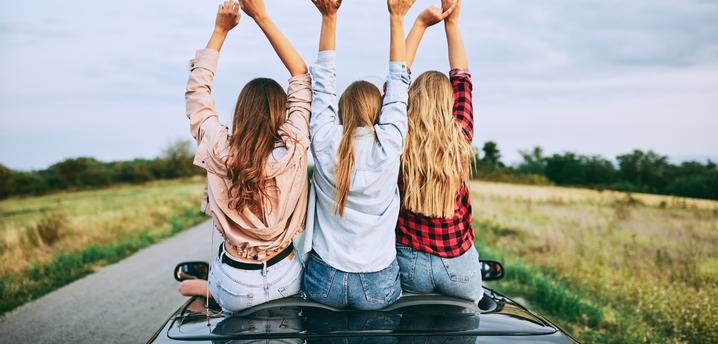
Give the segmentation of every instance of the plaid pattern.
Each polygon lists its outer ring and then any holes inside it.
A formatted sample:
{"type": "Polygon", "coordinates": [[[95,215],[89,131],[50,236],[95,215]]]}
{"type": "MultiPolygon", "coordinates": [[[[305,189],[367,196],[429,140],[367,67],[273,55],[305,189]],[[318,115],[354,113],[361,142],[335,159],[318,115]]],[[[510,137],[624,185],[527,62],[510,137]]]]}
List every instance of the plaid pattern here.
{"type": "MultiPolygon", "coordinates": [[[[396,239],[398,243],[417,250],[445,258],[452,258],[460,256],[473,247],[474,233],[471,225],[472,215],[472,210],[470,202],[469,191],[465,184],[456,193],[456,203],[454,215],[450,218],[433,218],[414,213],[404,208],[400,210],[396,231],[396,239]]],[[[450,78],[454,91],[454,103],[453,112],[455,119],[461,126],[467,140],[471,143],[473,136],[472,83],[470,72],[459,69],[451,69],[450,78]]],[[[403,184],[400,177],[399,184],[400,190],[403,190],[403,184]]]]}

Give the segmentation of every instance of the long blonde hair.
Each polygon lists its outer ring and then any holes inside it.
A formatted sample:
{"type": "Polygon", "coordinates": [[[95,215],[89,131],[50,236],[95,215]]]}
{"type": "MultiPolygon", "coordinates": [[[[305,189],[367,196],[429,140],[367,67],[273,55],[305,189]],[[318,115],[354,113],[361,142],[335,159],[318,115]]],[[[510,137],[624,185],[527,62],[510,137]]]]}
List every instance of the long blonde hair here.
{"type": "Polygon", "coordinates": [[[408,130],[404,153],[401,158],[403,187],[402,204],[404,208],[416,213],[432,217],[448,218],[453,216],[455,209],[455,197],[460,188],[468,179],[470,159],[473,153],[471,146],[452,113],[454,99],[452,86],[447,76],[438,71],[429,71],[422,74],[414,81],[409,90],[408,115],[408,130]]]}
{"type": "Polygon", "coordinates": [[[381,106],[381,95],[378,88],[374,85],[365,81],[356,81],[347,87],[347,88],[340,98],[338,106],[338,110],[339,118],[343,126],[343,134],[337,152],[338,160],[336,170],[336,204],[335,211],[339,216],[343,216],[345,206],[351,183],[351,177],[353,173],[355,161],[353,143],[355,129],[361,127],[372,128],[376,124],[381,106]]]}

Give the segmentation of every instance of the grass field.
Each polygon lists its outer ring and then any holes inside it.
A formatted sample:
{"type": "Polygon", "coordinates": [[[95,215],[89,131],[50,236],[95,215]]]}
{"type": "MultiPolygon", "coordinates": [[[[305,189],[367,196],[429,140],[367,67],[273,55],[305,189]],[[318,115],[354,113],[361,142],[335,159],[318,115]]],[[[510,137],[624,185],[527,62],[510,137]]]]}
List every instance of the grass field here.
{"type": "Polygon", "coordinates": [[[29,300],[33,299],[91,272],[97,267],[119,260],[140,249],[205,219],[204,215],[198,211],[203,189],[203,177],[183,180],[151,182],[143,185],[121,186],[98,190],[57,193],[45,196],[7,199],[0,202],[0,287],[0,314],[29,300]]]}
{"type": "Polygon", "coordinates": [[[525,298],[532,307],[546,314],[584,342],[617,343],[718,343],[718,209],[718,202],[658,196],[578,189],[479,182],[472,185],[472,202],[479,249],[484,258],[499,258],[507,264],[507,279],[490,285],[500,291],[525,298]]]}
{"type": "MultiPolygon", "coordinates": [[[[507,272],[505,280],[489,283],[498,291],[526,299],[531,307],[546,315],[584,342],[613,343],[718,343],[718,202],[670,197],[579,189],[480,182],[472,184],[472,201],[478,248],[483,258],[498,258],[506,264],[507,272]]],[[[202,194],[202,178],[184,180],[155,182],[137,186],[120,186],[102,190],[69,192],[37,197],[8,199],[0,203],[0,313],[70,282],[105,264],[115,261],[206,218],[198,212],[198,201],[202,194]]]]}

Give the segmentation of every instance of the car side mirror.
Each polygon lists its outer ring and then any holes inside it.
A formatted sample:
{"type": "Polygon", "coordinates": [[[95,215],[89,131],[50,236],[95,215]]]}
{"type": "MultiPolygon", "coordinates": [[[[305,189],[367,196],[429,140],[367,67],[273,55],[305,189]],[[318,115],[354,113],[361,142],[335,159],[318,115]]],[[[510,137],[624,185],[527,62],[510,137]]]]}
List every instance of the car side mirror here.
{"type": "Polygon", "coordinates": [[[480,260],[482,277],[482,281],[490,281],[499,280],[504,277],[504,270],[503,266],[500,262],[491,260],[480,260]]]}
{"type": "Polygon", "coordinates": [[[195,279],[208,280],[209,265],[207,262],[197,261],[193,261],[191,262],[182,262],[177,265],[174,270],[174,277],[177,281],[181,281],[195,279]]]}

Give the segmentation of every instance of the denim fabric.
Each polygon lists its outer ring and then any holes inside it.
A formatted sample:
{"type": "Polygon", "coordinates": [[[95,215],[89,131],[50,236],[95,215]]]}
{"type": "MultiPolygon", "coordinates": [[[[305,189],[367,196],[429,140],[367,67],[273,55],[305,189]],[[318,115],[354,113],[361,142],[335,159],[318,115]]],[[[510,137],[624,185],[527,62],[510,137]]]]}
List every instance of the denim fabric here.
{"type": "Polygon", "coordinates": [[[217,303],[221,306],[223,311],[228,313],[240,311],[247,308],[273,300],[294,295],[300,291],[303,266],[295,254],[263,270],[246,270],[238,269],[222,263],[219,257],[215,257],[208,279],[208,285],[210,293],[217,303]]]}
{"type": "Polygon", "coordinates": [[[395,258],[390,265],[384,269],[376,272],[366,273],[354,273],[337,270],[325,262],[313,250],[309,255],[303,281],[303,291],[306,297],[313,301],[337,308],[350,308],[362,310],[377,310],[393,304],[401,295],[401,286],[399,278],[399,266],[395,258]]]}
{"type": "Polygon", "coordinates": [[[409,247],[397,244],[397,259],[399,263],[402,289],[406,292],[419,294],[438,293],[449,296],[466,299],[477,303],[483,296],[482,280],[478,252],[473,247],[460,256],[453,258],[443,258],[413,249],[409,247]]]}

